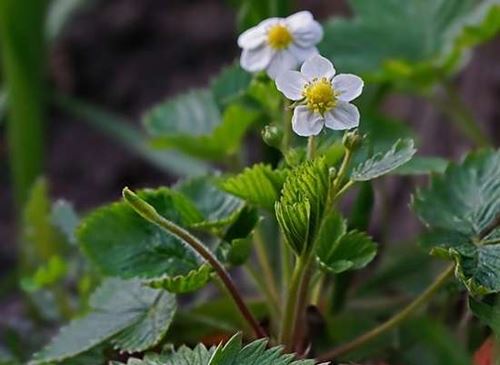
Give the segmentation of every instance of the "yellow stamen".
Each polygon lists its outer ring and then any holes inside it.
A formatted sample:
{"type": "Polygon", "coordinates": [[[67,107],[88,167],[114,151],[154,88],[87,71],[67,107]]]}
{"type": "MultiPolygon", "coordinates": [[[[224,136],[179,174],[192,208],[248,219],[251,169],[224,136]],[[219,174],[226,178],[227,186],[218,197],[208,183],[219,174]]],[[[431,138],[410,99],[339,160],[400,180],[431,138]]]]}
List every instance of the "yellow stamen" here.
{"type": "Polygon", "coordinates": [[[319,79],[315,79],[311,82],[305,86],[303,93],[307,107],[312,111],[318,113],[322,115],[336,106],[337,102],[336,94],[332,86],[330,81],[325,77],[319,79]]]}
{"type": "Polygon", "coordinates": [[[270,27],[267,34],[268,38],[268,43],[273,49],[280,50],[288,47],[293,40],[293,38],[286,26],[279,24],[270,27]]]}

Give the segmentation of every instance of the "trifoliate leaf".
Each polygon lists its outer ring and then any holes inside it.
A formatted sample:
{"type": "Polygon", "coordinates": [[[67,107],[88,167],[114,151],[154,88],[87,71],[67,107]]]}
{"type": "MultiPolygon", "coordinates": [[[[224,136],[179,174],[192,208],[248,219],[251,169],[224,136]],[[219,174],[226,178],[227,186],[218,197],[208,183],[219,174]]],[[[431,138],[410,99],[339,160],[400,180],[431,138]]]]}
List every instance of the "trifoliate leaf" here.
{"type": "Polygon", "coordinates": [[[212,80],[211,88],[216,102],[219,108],[222,110],[229,104],[236,101],[244,96],[249,86],[252,79],[252,75],[241,68],[238,62],[223,69],[221,73],[217,75],[217,77],[212,80]]]}
{"type": "Polygon", "coordinates": [[[493,304],[489,304],[485,302],[480,301],[473,298],[469,298],[469,304],[470,308],[475,315],[484,323],[490,327],[495,333],[495,334],[500,335],[500,302],[493,304]]]}
{"type": "Polygon", "coordinates": [[[347,227],[346,223],[338,213],[334,212],[326,217],[319,232],[316,247],[316,253],[321,266],[325,270],[337,274],[349,270],[353,270],[362,268],[372,261],[376,254],[376,245],[368,235],[362,232],[356,231],[346,231],[347,227]]]}
{"type": "Polygon", "coordinates": [[[177,185],[176,190],[180,192],[192,201],[203,217],[202,221],[192,224],[191,227],[204,228],[218,228],[229,225],[235,221],[244,206],[244,202],[240,199],[219,189],[215,182],[215,178],[211,176],[204,176],[187,180],[177,185]]]}
{"type": "Polygon", "coordinates": [[[312,161],[306,161],[298,167],[289,172],[284,184],[280,200],[275,204],[276,216],[287,242],[298,255],[302,253],[312,246],[325,208],[329,187],[329,174],[328,167],[323,157],[312,161]]]}
{"type": "Polygon", "coordinates": [[[500,30],[499,5],[497,0],[484,0],[479,2],[472,0],[408,0],[403,2],[391,0],[350,0],[355,16],[351,19],[334,18],[324,24],[325,37],[319,48],[322,54],[334,60],[338,69],[363,75],[365,79],[383,82],[388,81],[407,87],[427,87],[457,70],[464,63],[463,60],[470,48],[491,38],[500,30]]]}
{"type": "Polygon", "coordinates": [[[138,280],[123,280],[112,278],[107,280],[95,291],[90,300],[90,312],[84,316],[74,320],[67,326],[62,328],[59,333],[48,346],[34,356],[32,363],[36,364],[55,363],[62,362],[104,343],[108,343],[125,352],[134,352],[143,351],[156,345],[166,333],[176,311],[176,303],[175,296],[167,292],[146,287],[138,280]]]}
{"type": "Polygon", "coordinates": [[[457,276],[473,293],[486,294],[500,291],[500,245],[497,240],[500,236],[499,220],[500,210],[500,151],[484,150],[470,154],[459,164],[451,163],[443,175],[434,175],[428,188],[417,191],[413,199],[413,207],[423,222],[431,229],[427,239],[427,246],[440,253],[454,259],[457,263],[457,276]]]}
{"type": "Polygon", "coordinates": [[[355,181],[366,181],[374,179],[388,173],[409,161],[412,158],[416,151],[414,145],[413,140],[409,139],[402,140],[399,140],[392,146],[390,150],[385,153],[378,153],[364,162],[355,167],[351,175],[351,179],[355,181]]]}
{"type": "MultiPolygon", "coordinates": [[[[153,224],[146,221],[124,202],[118,202],[99,208],[83,220],[77,235],[84,252],[93,263],[106,275],[124,278],[138,278],[173,291],[188,291],[195,290],[205,285],[208,280],[207,270],[202,268],[203,260],[183,242],[153,224]]],[[[145,190],[137,194],[143,199],[154,207],[164,217],[182,226],[187,227],[204,220],[194,205],[185,197],[181,193],[164,188],[156,190],[145,190]]]]}
{"type": "Polygon", "coordinates": [[[252,365],[256,364],[263,365],[314,365],[316,360],[294,360],[294,354],[283,354],[282,347],[267,348],[267,340],[258,340],[244,346],[242,344],[242,338],[241,334],[237,334],[230,339],[224,346],[219,346],[215,351],[208,365],[252,365]]]}
{"type": "Polygon", "coordinates": [[[257,164],[250,167],[245,168],[242,173],[224,180],[221,184],[221,188],[230,193],[237,196],[258,207],[273,210],[275,203],[278,199],[287,174],[287,170],[273,170],[269,165],[257,164]]]}
{"type": "Polygon", "coordinates": [[[230,106],[221,114],[210,90],[198,90],[176,97],[161,104],[152,109],[144,118],[144,122],[148,131],[153,138],[153,144],[160,148],[175,148],[186,153],[203,159],[220,161],[229,155],[233,155],[239,150],[244,134],[258,115],[257,111],[247,109],[240,105],[234,104],[230,106]]]}

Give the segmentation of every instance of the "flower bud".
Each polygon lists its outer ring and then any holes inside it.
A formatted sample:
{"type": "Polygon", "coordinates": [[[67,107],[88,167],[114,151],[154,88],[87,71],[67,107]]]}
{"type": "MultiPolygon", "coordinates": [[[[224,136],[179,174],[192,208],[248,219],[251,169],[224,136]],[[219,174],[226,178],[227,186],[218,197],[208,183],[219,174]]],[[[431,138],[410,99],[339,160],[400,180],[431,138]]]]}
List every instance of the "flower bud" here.
{"type": "Polygon", "coordinates": [[[262,137],[265,143],[270,146],[275,148],[280,149],[283,137],[283,131],[279,128],[275,126],[271,125],[268,125],[264,127],[264,128],[261,132],[262,137]]]}
{"type": "Polygon", "coordinates": [[[345,148],[351,151],[355,151],[356,150],[361,146],[363,139],[363,137],[359,134],[357,129],[345,133],[343,137],[343,144],[345,148]]]}

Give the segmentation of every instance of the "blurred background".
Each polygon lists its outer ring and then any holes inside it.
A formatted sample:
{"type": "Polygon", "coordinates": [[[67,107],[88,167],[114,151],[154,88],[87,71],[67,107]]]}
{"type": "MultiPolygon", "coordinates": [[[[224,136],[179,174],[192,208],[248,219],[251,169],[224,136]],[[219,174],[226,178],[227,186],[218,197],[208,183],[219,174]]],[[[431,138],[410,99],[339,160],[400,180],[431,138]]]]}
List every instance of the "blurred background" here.
{"type": "MultiPolygon", "coordinates": [[[[175,170],[161,169],[137,151],[136,137],[115,128],[121,124],[141,132],[141,117],[146,110],[162,100],[193,88],[206,86],[214,75],[240,57],[236,41],[238,35],[237,12],[234,6],[222,0],[127,0],[83,1],[65,14],[64,6],[78,1],[66,0],[66,5],[60,5],[60,20],[55,16],[46,61],[40,76],[51,86],[41,91],[48,100],[43,131],[45,142],[41,164],[52,198],[71,201],[77,211],[83,212],[102,203],[118,199],[123,186],[155,186],[172,184],[182,175],[175,170]],[[101,108],[106,111],[106,118],[113,116],[115,124],[100,123],[98,118],[87,118],[87,112],[95,116],[101,108]],[[73,97],[97,108],[90,111],[70,104],[62,95],[73,97]]],[[[468,56],[466,67],[451,78],[460,98],[496,147],[500,139],[500,37],[496,36],[479,46],[468,56]]],[[[455,160],[475,144],[450,124],[449,115],[434,107],[428,98],[403,91],[389,95],[382,107],[385,113],[408,124],[418,136],[419,154],[437,156],[455,160]]],[[[6,120],[2,112],[0,127],[0,278],[0,333],[16,318],[22,318],[23,309],[15,281],[9,279],[16,266],[19,208],[9,166],[6,120]]],[[[377,190],[375,216],[369,231],[377,238],[383,236],[389,243],[417,233],[420,226],[408,208],[411,192],[418,179],[399,177],[384,180],[382,190],[377,190]],[[381,203],[390,209],[390,225],[379,225],[386,210],[381,203]]],[[[321,21],[333,16],[351,17],[351,9],[345,1],[303,0],[297,2],[297,9],[308,9],[321,21]]],[[[4,18],[10,1],[0,0],[4,18]]],[[[25,37],[21,25],[14,37],[25,37]]],[[[33,158],[38,159],[40,152],[35,149],[33,158]]],[[[0,93],[0,106],[4,100],[0,93]]],[[[42,57],[31,54],[26,57],[42,57]]]]}

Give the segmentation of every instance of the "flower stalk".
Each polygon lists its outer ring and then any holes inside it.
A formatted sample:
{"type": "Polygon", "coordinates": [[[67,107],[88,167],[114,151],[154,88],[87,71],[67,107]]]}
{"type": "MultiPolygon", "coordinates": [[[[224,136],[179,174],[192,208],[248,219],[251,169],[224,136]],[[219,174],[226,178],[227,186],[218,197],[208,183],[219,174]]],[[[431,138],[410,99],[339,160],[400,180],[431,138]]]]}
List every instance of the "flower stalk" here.
{"type": "Polygon", "coordinates": [[[185,242],[211,265],[225,286],[245,320],[248,322],[257,338],[262,338],[267,336],[267,334],[254,317],[245,303],[229,274],[220,262],[201,241],[190,233],[174,223],[160,215],[155,208],[143,200],[128,188],[123,189],[123,198],[135,211],[145,219],[185,242]]]}

